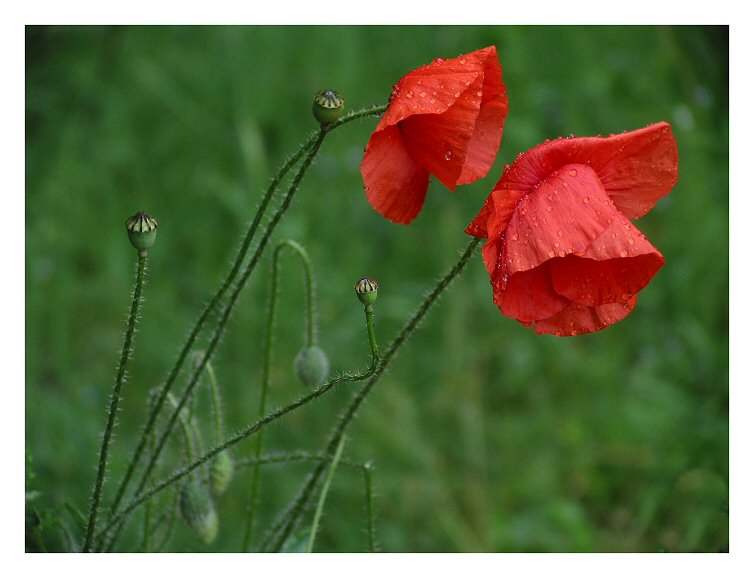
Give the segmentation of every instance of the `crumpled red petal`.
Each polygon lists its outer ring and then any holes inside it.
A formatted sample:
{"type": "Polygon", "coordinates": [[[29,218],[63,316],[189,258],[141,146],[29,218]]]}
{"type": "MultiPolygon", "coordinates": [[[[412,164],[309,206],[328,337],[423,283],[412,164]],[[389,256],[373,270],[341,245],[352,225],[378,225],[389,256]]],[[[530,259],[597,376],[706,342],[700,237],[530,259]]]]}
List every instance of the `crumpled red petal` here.
{"type": "MultiPolygon", "coordinates": [[[[638,218],[650,210],[658,200],[669,193],[677,181],[678,169],[678,157],[677,146],[669,123],[660,122],[641,129],[608,137],[589,137],[560,139],[542,144],[519,156],[512,166],[507,169],[493,189],[493,193],[497,191],[508,191],[508,204],[514,204],[534,190],[541,181],[566,164],[585,164],[596,172],[604,188],[619,211],[629,218],[638,218]]],[[[487,221],[492,214],[491,208],[492,200],[488,198],[480,212],[465,231],[474,237],[485,238],[489,235],[487,221]]]]}
{"type": "Polygon", "coordinates": [[[408,224],[418,215],[424,203],[428,186],[429,173],[414,162],[406,149],[397,127],[393,126],[372,135],[368,145],[361,165],[361,169],[366,185],[366,193],[368,201],[376,210],[394,222],[408,224]]]}
{"type": "Polygon", "coordinates": [[[633,309],[637,300],[636,295],[625,302],[606,304],[593,307],[574,302],[558,313],[547,319],[533,322],[535,332],[539,334],[552,334],[558,336],[572,336],[599,331],[624,319],[633,309]]]}
{"type": "Polygon", "coordinates": [[[585,251],[590,244],[610,226],[610,221],[619,215],[604,190],[596,173],[585,165],[565,165],[547,179],[532,193],[522,198],[516,206],[505,233],[507,252],[506,266],[509,274],[534,268],[551,259],[585,251]]]}
{"type": "MultiPolygon", "coordinates": [[[[424,172],[434,174],[449,190],[454,190],[457,184],[465,184],[486,175],[495,159],[499,146],[508,105],[502,74],[495,47],[488,47],[457,58],[446,60],[439,59],[404,76],[394,87],[389,106],[379,123],[366,148],[362,171],[370,203],[386,217],[397,222],[408,223],[416,216],[422,205],[405,207],[406,199],[395,201],[389,198],[402,188],[402,183],[396,183],[406,172],[391,175],[389,170],[379,171],[374,168],[374,159],[367,158],[376,146],[386,147],[386,141],[378,135],[387,132],[399,135],[402,140],[400,156],[406,155],[424,172]],[[392,176],[393,183],[386,182],[392,176]]],[[[411,198],[415,200],[414,189],[418,178],[407,184],[412,191],[411,198]]]]}
{"type": "Polygon", "coordinates": [[[570,255],[562,259],[553,259],[551,263],[552,280],[555,291],[573,301],[592,306],[628,300],[646,286],[664,264],[664,259],[660,252],[626,219],[619,214],[610,227],[597,238],[580,256],[570,255]]]}

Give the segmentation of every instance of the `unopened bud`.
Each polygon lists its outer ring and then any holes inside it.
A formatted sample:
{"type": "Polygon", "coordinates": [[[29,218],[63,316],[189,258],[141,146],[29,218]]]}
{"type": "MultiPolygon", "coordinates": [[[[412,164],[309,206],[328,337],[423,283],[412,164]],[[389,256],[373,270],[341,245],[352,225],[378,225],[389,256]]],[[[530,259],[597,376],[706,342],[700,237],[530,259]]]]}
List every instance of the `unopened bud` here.
{"type": "Polygon", "coordinates": [[[181,516],[188,525],[199,537],[204,543],[209,544],[215,540],[218,530],[218,517],[210,495],[204,485],[198,479],[191,479],[182,486],[179,503],[181,516]]]}
{"type": "Polygon", "coordinates": [[[234,462],[226,450],[217,455],[213,460],[210,467],[210,482],[212,490],[215,495],[222,495],[228,487],[234,476],[235,468],[234,462]]]}
{"type": "Polygon", "coordinates": [[[345,100],[336,90],[327,89],[319,91],[315,94],[313,106],[313,111],[315,118],[319,121],[321,125],[328,125],[338,120],[344,109],[345,100]]]}
{"type": "Polygon", "coordinates": [[[313,345],[301,349],[294,361],[294,370],[299,380],[305,385],[309,387],[314,387],[322,384],[328,376],[329,370],[329,361],[327,355],[320,347],[313,345]]]}
{"type": "Polygon", "coordinates": [[[379,287],[379,283],[368,277],[364,277],[356,283],[355,288],[358,299],[365,305],[373,305],[377,298],[379,287]]]}
{"type": "Polygon", "coordinates": [[[158,221],[142,211],[127,219],[125,224],[129,238],[133,246],[140,252],[146,252],[154,243],[156,238],[158,221]]]}

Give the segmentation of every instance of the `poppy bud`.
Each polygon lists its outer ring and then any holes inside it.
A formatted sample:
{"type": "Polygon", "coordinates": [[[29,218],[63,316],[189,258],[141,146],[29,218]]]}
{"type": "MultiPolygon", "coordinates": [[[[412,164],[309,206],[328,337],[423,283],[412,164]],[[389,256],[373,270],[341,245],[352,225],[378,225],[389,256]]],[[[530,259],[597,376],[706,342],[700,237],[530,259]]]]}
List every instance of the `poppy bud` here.
{"type": "Polygon", "coordinates": [[[365,305],[373,305],[377,298],[379,288],[379,284],[371,278],[365,277],[356,283],[355,288],[358,299],[365,305]]]}
{"type": "Polygon", "coordinates": [[[216,495],[220,495],[224,493],[232,480],[234,476],[235,465],[228,452],[224,451],[217,455],[212,462],[210,468],[210,482],[212,491],[216,495]]]}
{"type": "Polygon", "coordinates": [[[218,518],[211,498],[205,487],[195,478],[184,483],[181,491],[179,503],[182,518],[200,538],[204,543],[209,544],[215,540],[218,529],[218,518]]]}
{"type": "Polygon", "coordinates": [[[345,100],[336,90],[327,89],[319,91],[315,94],[313,106],[313,113],[316,119],[323,125],[328,125],[338,120],[344,109],[345,100]]]}
{"type": "Polygon", "coordinates": [[[294,371],[301,382],[308,387],[314,387],[322,384],[326,378],[329,372],[329,361],[324,351],[316,345],[302,347],[294,361],[294,371]]]}
{"type": "Polygon", "coordinates": [[[127,219],[125,224],[129,238],[133,246],[141,253],[146,252],[155,242],[157,231],[157,220],[153,218],[145,212],[142,211],[127,219]]]}

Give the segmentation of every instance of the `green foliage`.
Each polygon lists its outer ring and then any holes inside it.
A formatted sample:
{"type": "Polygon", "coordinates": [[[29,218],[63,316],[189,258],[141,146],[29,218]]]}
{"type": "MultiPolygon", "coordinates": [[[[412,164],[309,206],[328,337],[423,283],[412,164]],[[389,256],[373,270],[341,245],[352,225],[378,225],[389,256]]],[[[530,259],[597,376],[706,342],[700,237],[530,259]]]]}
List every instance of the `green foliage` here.
{"type": "MultiPolygon", "coordinates": [[[[335,369],[359,367],[365,360],[362,311],[353,298],[353,282],[367,273],[381,282],[377,336],[384,345],[468,241],[462,230],[478,211],[506,161],[549,137],[617,133],[664,119],[672,123],[680,151],[680,182],[638,225],[668,261],[625,321],[598,334],[566,339],[538,336],[496,312],[481,258],[472,263],[393,365],[353,423],[345,459],[374,462],[376,536],[385,551],[722,551],[728,545],[728,29],[711,27],[28,27],[26,35],[26,442],[36,467],[27,508],[27,551],[74,549],[82,531],[65,511],[66,501],[83,508],[89,498],[96,455],[133,272],[133,251],[122,232],[124,217],[142,209],[160,217],[160,241],[150,251],[150,271],[137,346],[108,466],[110,481],[121,478],[143,421],[149,390],[164,378],[199,311],[220,284],[271,175],[315,128],[310,96],[323,86],[333,86],[354,109],[385,102],[395,81],[412,68],[492,44],[498,47],[511,103],[499,158],[487,178],[452,193],[432,181],[423,213],[409,228],[386,222],[366,204],[358,167],[375,118],[356,122],[330,134],[275,238],[295,238],[307,247],[318,274],[319,339],[335,369]]],[[[267,281],[261,266],[245,291],[215,358],[229,432],[257,417],[267,281]]],[[[282,269],[269,407],[285,404],[302,392],[289,370],[301,344],[301,281],[293,267],[282,269]]],[[[318,551],[364,551],[364,492],[358,476],[334,477],[317,537],[318,551]]],[[[265,448],[319,452],[351,390],[347,385],[266,430],[265,448]]],[[[259,529],[268,527],[302,482],[311,464],[297,463],[261,469],[259,529]]],[[[211,549],[238,550],[250,480],[248,468],[216,502],[221,529],[211,549]]],[[[182,551],[198,549],[195,537],[178,523],[167,548],[182,551]]],[[[194,409],[198,423],[211,430],[209,391],[199,388],[194,409]]],[[[162,476],[183,460],[178,442],[160,464],[162,476]]],[[[138,544],[138,523],[124,529],[123,544],[138,544]]],[[[236,458],[252,456],[252,442],[237,445],[236,458]]]]}

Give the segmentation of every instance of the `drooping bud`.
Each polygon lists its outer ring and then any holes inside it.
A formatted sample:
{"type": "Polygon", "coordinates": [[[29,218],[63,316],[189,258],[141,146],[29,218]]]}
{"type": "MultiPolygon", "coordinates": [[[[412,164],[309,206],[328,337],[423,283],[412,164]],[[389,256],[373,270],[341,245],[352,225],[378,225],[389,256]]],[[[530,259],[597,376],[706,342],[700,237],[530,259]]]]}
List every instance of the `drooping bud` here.
{"type": "Polygon", "coordinates": [[[179,503],[181,516],[188,525],[199,537],[204,543],[209,544],[215,540],[218,530],[218,517],[211,496],[203,484],[198,479],[191,479],[182,486],[179,503]]]}
{"type": "Polygon", "coordinates": [[[299,380],[308,387],[314,387],[322,384],[328,376],[329,370],[329,361],[327,356],[323,350],[317,345],[303,347],[294,360],[294,370],[299,380]]]}
{"type": "Polygon", "coordinates": [[[156,238],[158,221],[142,211],[127,219],[125,224],[129,238],[133,246],[141,253],[146,252],[154,243],[156,238]]]}
{"type": "Polygon", "coordinates": [[[313,106],[313,112],[315,117],[321,125],[328,125],[336,121],[340,116],[344,110],[345,100],[336,90],[327,89],[319,91],[315,94],[313,106]]]}
{"type": "Polygon", "coordinates": [[[358,299],[365,305],[373,305],[377,299],[379,287],[379,283],[368,277],[364,277],[356,283],[355,288],[358,299]]]}
{"type": "Polygon", "coordinates": [[[222,495],[228,487],[234,476],[235,468],[234,461],[226,450],[217,455],[213,460],[210,467],[210,482],[212,491],[216,495],[222,495]]]}

